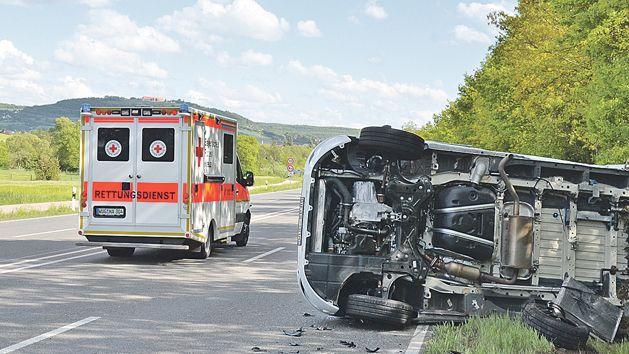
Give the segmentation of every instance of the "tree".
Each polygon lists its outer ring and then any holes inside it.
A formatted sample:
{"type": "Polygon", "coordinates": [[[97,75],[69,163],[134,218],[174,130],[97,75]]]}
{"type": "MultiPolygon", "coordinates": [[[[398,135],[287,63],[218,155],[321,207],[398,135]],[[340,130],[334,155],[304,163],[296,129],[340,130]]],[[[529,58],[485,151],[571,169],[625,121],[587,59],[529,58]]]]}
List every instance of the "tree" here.
{"type": "Polygon", "coordinates": [[[520,0],[516,16],[509,16],[503,13],[493,13],[490,18],[500,31],[497,43],[490,50],[480,69],[465,78],[458,95],[444,110],[435,116],[434,122],[419,129],[419,134],[427,139],[466,144],[489,149],[502,150],[588,162],[607,163],[621,163],[629,158],[629,33],[629,10],[623,0],[520,0]]]}
{"type": "Polygon", "coordinates": [[[41,139],[32,133],[19,133],[11,135],[6,141],[6,144],[9,151],[9,163],[10,167],[15,168],[32,169],[36,166],[38,154],[38,148],[41,143],[41,139]]]}
{"type": "Polygon", "coordinates": [[[59,179],[60,173],[60,167],[59,162],[50,143],[47,139],[41,139],[37,145],[37,152],[35,158],[35,163],[33,167],[36,179],[47,180],[55,180],[59,179]]]}
{"type": "Polygon", "coordinates": [[[237,141],[237,148],[238,154],[241,164],[243,171],[251,171],[257,174],[259,172],[258,165],[258,158],[260,149],[260,145],[258,141],[255,137],[243,135],[239,135],[237,141]]]}
{"type": "Polygon", "coordinates": [[[0,141],[0,168],[8,168],[10,165],[8,149],[8,147],[5,141],[0,141]]]}
{"type": "Polygon", "coordinates": [[[80,139],[80,126],[79,122],[72,122],[68,117],[58,117],[55,122],[55,126],[52,130],[55,154],[59,162],[61,168],[65,170],[77,171],[79,167],[80,139]]]}

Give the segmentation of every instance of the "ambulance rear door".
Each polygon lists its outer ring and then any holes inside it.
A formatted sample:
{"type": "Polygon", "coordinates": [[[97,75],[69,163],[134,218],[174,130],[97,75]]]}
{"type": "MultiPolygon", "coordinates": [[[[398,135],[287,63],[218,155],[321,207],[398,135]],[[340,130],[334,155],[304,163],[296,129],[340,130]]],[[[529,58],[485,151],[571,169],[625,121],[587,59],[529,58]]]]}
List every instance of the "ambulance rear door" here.
{"type": "Polygon", "coordinates": [[[136,225],[173,226],[180,224],[179,209],[179,204],[181,200],[180,191],[182,187],[182,151],[181,131],[179,118],[153,117],[139,117],[137,128],[137,147],[135,156],[136,164],[136,200],[135,221],[136,225]]]}
{"type": "Polygon", "coordinates": [[[110,225],[131,225],[134,221],[135,201],[133,197],[135,188],[136,127],[133,117],[98,117],[93,119],[93,126],[90,136],[90,154],[88,202],[89,214],[89,222],[93,224],[110,225]]]}

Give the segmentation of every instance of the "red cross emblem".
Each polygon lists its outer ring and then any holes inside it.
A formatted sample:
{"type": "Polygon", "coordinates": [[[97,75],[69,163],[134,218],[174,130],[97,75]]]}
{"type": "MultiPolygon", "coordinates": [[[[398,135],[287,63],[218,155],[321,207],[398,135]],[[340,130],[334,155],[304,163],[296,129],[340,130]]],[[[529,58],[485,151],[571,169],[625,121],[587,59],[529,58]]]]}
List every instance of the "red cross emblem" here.
{"type": "Polygon", "coordinates": [[[105,148],[105,152],[109,157],[114,158],[118,156],[119,156],[122,151],[122,147],[120,143],[116,140],[111,140],[106,143],[105,148]]]}
{"type": "Polygon", "coordinates": [[[165,143],[161,140],[157,140],[152,142],[149,148],[149,151],[152,156],[156,158],[160,158],[164,156],[166,153],[167,148],[165,143]]]}

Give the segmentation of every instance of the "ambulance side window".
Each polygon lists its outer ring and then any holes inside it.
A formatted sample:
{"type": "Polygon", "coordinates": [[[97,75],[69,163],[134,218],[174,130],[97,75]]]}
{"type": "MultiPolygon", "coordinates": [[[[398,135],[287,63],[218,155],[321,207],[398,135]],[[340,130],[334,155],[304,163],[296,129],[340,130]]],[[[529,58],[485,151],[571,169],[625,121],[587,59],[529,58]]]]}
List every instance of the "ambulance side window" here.
{"type": "Polygon", "coordinates": [[[129,161],[129,128],[98,128],[97,157],[97,161],[129,161]]]}
{"type": "Polygon", "coordinates": [[[175,133],[173,128],[142,128],[142,161],[157,162],[174,162],[174,137],[175,133]]]}
{"type": "Polygon", "coordinates": [[[233,164],[234,152],[233,146],[234,136],[231,134],[224,133],[224,154],[223,163],[226,164],[233,164]]]}

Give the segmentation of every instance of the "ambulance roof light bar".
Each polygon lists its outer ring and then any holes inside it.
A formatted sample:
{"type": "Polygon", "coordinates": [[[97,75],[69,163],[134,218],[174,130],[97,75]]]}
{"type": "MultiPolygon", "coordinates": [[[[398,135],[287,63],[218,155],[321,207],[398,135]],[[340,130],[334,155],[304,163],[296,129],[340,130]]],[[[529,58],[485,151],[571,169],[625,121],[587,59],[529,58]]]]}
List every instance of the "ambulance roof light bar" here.
{"type": "Polygon", "coordinates": [[[91,105],[89,103],[85,103],[81,105],[81,113],[89,113],[91,110],[91,105]]]}
{"type": "Polygon", "coordinates": [[[184,103],[183,102],[180,106],[180,112],[183,113],[190,113],[189,111],[189,107],[188,104],[184,103]]]}

